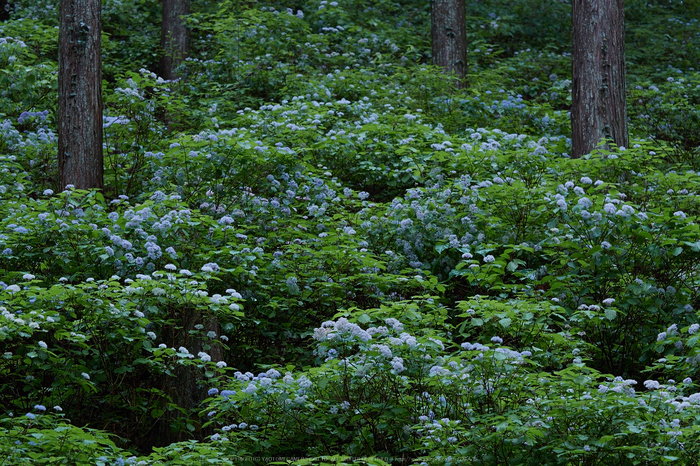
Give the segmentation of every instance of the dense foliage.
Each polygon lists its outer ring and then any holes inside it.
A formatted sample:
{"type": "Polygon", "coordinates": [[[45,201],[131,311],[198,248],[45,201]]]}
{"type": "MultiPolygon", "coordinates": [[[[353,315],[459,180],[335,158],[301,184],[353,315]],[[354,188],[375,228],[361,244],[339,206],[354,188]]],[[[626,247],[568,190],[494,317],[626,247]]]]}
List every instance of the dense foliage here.
{"type": "Polygon", "coordinates": [[[697,1],[628,2],[628,101],[632,146],[570,159],[570,3],[533,0],[468,2],[469,88],[460,92],[430,62],[428,2],[299,0],[293,4],[193,0],[192,53],[178,82],[158,78],[159,2],[104,0],[105,191],[91,192],[56,185],[57,1],[15,0],[0,27],[0,343],[0,464],[291,464],[546,464],[579,465],[694,463],[700,462],[700,332],[700,187],[700,37],[697,1]]]}

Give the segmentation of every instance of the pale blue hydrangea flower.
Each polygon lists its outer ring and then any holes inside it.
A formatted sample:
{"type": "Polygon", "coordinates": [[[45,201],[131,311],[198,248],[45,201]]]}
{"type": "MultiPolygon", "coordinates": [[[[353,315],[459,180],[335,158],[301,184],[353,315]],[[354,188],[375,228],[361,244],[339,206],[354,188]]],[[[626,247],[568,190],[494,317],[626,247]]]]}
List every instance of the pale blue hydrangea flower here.
{"type": "Polygon", "coordinates": [[[661,387],[660,383],[657,381],[652,380],[648,380],[644,382],[644,386],[649,390],[656,389],[660,389],[661,387]]]}

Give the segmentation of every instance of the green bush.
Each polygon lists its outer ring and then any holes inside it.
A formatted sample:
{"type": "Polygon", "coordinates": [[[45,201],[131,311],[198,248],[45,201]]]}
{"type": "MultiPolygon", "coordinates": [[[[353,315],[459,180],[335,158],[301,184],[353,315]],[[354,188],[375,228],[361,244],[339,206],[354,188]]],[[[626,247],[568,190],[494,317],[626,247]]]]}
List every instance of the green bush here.
{"type": "Polygon", "coordinates": [[[57,11],[52,2],[12,1],[11,18],[0,24],[0,386],[0,463],[125,465],[244,464],[384,465],[389,464],[698,464],[697,375],[700,242],[698,236],[697,48],[690,47],[700,28],[691,15],[698,3],[629,3],[627,13],[630,145],[571,159],[569,3],[486,1],[469,5],[469,87],[462,89],[430,63],[428,3],[313,0],[291,4],[197,1],[186,21],[192,32],[190,53],[176,82],[158,78],[160,4],[109,0],[103,6],[105,189],[99,192],[57,186],[57,11]]]}

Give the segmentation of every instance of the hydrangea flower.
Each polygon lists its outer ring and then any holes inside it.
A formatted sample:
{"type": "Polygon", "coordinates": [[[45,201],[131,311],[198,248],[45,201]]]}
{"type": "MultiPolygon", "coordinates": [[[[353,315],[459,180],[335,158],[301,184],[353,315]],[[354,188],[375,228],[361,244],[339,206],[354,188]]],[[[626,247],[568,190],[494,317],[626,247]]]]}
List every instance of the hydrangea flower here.
{"type": "Polygon", "coordinates": [[[230,396],[234,395],[237,393],[233,390],[224,390],[222,391],[221,392],[221,396],[226,400],[228,400],[230,396]]]}
{"type": "Polygon", "coordinates": [[[659,389],[662,387],[658,381],[650,380],[646,380],[644,383],[644,385],[648,390],[659,389]]]}

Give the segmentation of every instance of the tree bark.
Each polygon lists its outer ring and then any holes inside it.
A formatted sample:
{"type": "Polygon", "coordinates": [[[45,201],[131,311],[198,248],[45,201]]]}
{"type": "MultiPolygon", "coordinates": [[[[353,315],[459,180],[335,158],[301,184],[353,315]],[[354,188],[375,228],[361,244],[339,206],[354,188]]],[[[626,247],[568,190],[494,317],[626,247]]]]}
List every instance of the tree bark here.
{"type": "Polygon", "coordinates": [[[59,67],[58,162],[60,189],[70,184],[79,189],[103,188],[102,82],[101,77],[101,0],[61,0],[60,5],[59,50],[59,67]]]}
{"type": "Polygon", "coordinates": [[[0,21],[4,21],[9,20],[10,16],[10,5],[7,0],[0,0],[0,21]]]}
{"type": "Polygon", "coordinates": [[[628,147],[628,136],[626,106],[626,94],[625,41],[623,0],[572,0],[572,105],[571,112],[572,134],[572,157],[578,158],[593,151],[605,140],[601,148],[610,149],[609,140],[619,146],[628,147]]]}
{"type": "Polygon", "coordinates": [[[183,16],[190,14],[190,0],[163,0],[163,13],[161,29],[161,46],[164,50],[164,54],[161,60],[161,76],[165,79],[170,80],[177,79],[178,75],[178,69],[188,55],[189,49],[189,32],[187,28],[183,16]]]}
{"type": "Polygon", "coordinates": [[[431,28],[432,52],[434,64],[441,67],[449,74],[454,74],[458,77],[457,87],[463,89],[466,85],[467,63],[466,16],[465,0],[432,0],[431,17],[431,28]]]}

